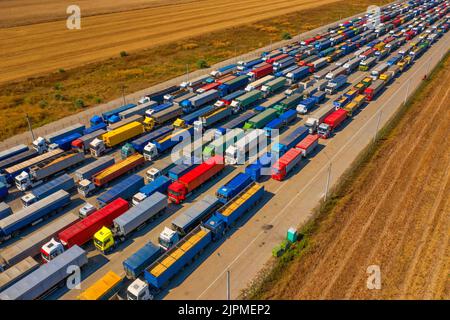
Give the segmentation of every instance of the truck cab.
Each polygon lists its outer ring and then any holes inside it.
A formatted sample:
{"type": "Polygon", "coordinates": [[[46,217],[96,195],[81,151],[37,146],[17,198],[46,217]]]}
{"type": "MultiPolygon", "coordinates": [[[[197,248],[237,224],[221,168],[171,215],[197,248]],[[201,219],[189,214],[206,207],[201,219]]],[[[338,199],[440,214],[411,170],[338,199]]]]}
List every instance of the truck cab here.
{"type": "Polygon", "coordinates": [[[21,191],[25,191],[31,188],[37,184],[33,183],[31,177],[29,173],[25,171],[24,171],[15,177],[15,182],[17,189],[21,191]]]}
{"type": "Polygon", "coordinates": [[[87,179],[83,179],[78,183],[78,187],[77,188],[80,195],[86,198],[95,190],[95,184],[91,182],[91,181],[87,179]]]}
{"type": "Polygon", "coordinates": [[[127,289],[127,299],[130,300],[153,300],[153,296],[150,292],[150,290],[148,284],[144,281],[140,279],[136,279],[127,289]]]}
{"type": "Polygon", "coordinates": [[[330,133],[330,127],[329,125],[325,123],[321,123],[318,127],[317,130],[317,134],[318,132],[319,136],[325,139],[329,137],[330,133]]]}
{"type": "Polygon", "coordinates": [[[131,143],[126,143],[121,149],[121,158],[122,160],[127,158],[135,153],[136,153],[136,151],[132,145],[131,143]]]}
{"type": "Polygon", "coordinates": [[[41,253],[42,263],[46,263],[52,260],[56,257],[61,254],[65,251],[64,246],[53,238],[52,239],[41,247],[41,253]]]}
{"type": "Polygon", "coordinates": [[[158,237],[158,242],[161,248],[167,251],[170,248],[180,240],[179,234],[175,231],[167,227],[165,227],[158,237]]]}
{"type": "Polygon", "coordinates": [[[99,157],[106,151],[106,147],[102,139],[96,138],[90,143],[90,151],[92,156],[95,157],[99,157]]]}
{"type": "Polygon", "coordinates": [[[186,188],[182,183],[178,182],[173,182],[175,183],[171,184],[168,190],[168,194],[169,200],[177,204],[178,204],[185,200],[187,195],[186,192],[187,192],[186,188]]]}
{"type": "Polygon", "coordinates": [[[33,141],[32,146],[39,154],[42,154],[48,150],[47,144],[44,138],[42,137],[38,137],[37,139],[33,141]]]}
{"type": "Polygon", "coordinates": [[[158,156],[158,152],[157,148],[155,144],[150,142],[144,148],[143,155],[146,161],[151,161],[157,157],[158,156]]]}
{"type": "Polygon", "coordinates": [[[140,192],[137,193],[133,196],[132,201],[133,206],[136,206],[147,198],[147,197],[144,193],[140,192]]]}
{"type": "Polygon", "coordinates": [[[93,239],[95,247],[99,250],[105,254],[112,250],[116,245],[113,232],[112,230],[104,226],[100,229],[100,230],[95,233],[93,239]]]}
{"type": "Polygon", "coordinates": [[[22,200],[23,207],[27,207],[36,202],[37,200],[36,196],[35,195],[31,193],[28,193],[21,197],[21,202],[22,200]]]}
{"type": "Polygon", "coordinates": [[[150,168],[150,169],[146,171],[146,177],[147,183],[149,183],[153,181],[160,176],[161,176],[161,171],[159,169],[155,168],[150,168]]]}
{"type": "Polygon", "coordinates": [[[85,218],[96,211],[97,209],[91,204],[87,202],[86,202],[84,206],[79,209],[79,215],[80,219],[84,219],[85,218]]]}

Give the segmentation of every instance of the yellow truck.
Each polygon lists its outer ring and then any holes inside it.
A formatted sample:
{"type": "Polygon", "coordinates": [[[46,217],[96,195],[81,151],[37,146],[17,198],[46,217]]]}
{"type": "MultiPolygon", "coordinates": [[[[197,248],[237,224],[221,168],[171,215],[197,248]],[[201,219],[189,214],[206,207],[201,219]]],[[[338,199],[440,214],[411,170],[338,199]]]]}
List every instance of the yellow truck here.
{"type": "Polygon", "coordinates": [[[118,291],[119,287],[122,282],[122,278],[114,272],[110,271],[107,274],[97,281],[78,296],[78,300],[107,300],[111,298],[118,291]]]}
{"type": "Polygon", "coordinates": [[[352,116],[354,113],[354,112],[358,110],[366,100],[366,96],[361,94],[356,97],[349,103],[344,107],[344,110],[346,110],[348,115],[348,116],[352,116]]]}

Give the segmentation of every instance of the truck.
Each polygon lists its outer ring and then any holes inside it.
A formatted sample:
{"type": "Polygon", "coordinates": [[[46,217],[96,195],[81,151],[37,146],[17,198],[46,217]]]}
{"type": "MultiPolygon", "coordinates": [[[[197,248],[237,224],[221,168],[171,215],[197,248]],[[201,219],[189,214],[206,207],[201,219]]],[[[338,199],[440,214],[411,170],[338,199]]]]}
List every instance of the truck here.
{"type": "Polygon", "coordinates": [[[162,255],[163,251],[162,251],[160,246],[157,246],[150,241],[145,244],[145,245],[132,255],[125,260],[124,260],[122,264],[127,278],[133,280],[137,279],[149,265],[162,255]]]}
{"type": "Polygon", "coordinates": [[[252,80],[250,81],[254,81],[261,78],[271,74],[273,73],[273,66],[270,64],[263,64],[263,65],[257,68],[255,68],[246,75],[252,80]]]}
{"type": "Polygon", "coordinates": [[[233,113],[233,109],[226,105],[225,106],[216,108],[203,115],[199,118],[199,122],[200,120],[204,128],[210,127],[214,124],[227,118],[233,113]]]}
{"type": "Polygon", "coordinates": [[[134,140],[130,142],[132,143],[131,144],[135,150],[137,152],[142,154],[146,145],[150,142],[159,138],[165,135],[169,134],[169,132],[173,130],[173,126],[172,125],[168,125],[159,128],[134,140]]]}
{"type": "Polygon", "coordinates": [[[232,101],[231,106],[234,110],[234,112],[237,112],[246,108],[253,104],[257,101],[263,98],[263,93],[259,90],[253,90],[239,97],[232,101]]]}
{"type": "Polygon", "coordinates": [[[165,176],[161,175],[154,180],[139,189],[139,192],[138,192],[133,196],[132,201],[133,206],[137,206],[143,201],[153,194],[158,192],[163,194],[168,192],[167,191],[168,187],[172,182],[173,181],[165,176]]]}
{"type": "Polygon", "coordinates": [[[138,122],[142,122],[144,119],[145,118],[141,115],[140,115],[137,114],[130,117],[120,120],[120,118],[118,118],[119,120],[113,123],[110,123],[107,127],[107,132],[112,131],[122,127],[136,121],[138,122]]]}
{"type": "Polygon", "coordinates": [[[241,75],[231,80],[224,82],[218,87],[218,91],[219,91],[221,96],[223,97],[232,93],[238,90],[245,88],[249,81],[249,78],[245,75],[241,75]]]}
{"type": "Polygon", "coordinates": [[[172,124],[173,128],[185,128],[188,126],[193,124],[202,116],[215,109],[213,108],[216,108],[212,105],[208,105],[192,112],[187,114],[184,116],[175,120],[172,124]]]}
{"type": "Polygon", "coordinates": [[[100,116],[95,116],[93,117],[98,117],[99,121],[97,124],[91,124],[91,126],[87,128],[83,131],[83,135],[87,135],[99,130],[105,130],[105,132],[107,128],[107,124],[103,122],[103,121],[100,116]]]}
{"type": "Polygon", "coordinates": [[[359,65],[359,71],[367,71],[372,67],[374,66],[377,61],[378,60],[374,57],[371,57],[365,60],[362,60],[359,65]]]}
{"type": "Polygon", "coordinates": [[[367,101],[372,101],[383,89],[386,85],[386,82],[383,80],[379,79],[375,81],[372,84],[364,90],[364,94],[366,97],[367,101]]]}
{"type": "Polygon", "coordinates": [[[148,94],[139,99],[138,104],[142,104],[147,103],[151,101],[155,101],[160,104],[163,103],[165,94],[166,95],[176,91],[180,89],[180,87],[175,85],[174,85],[150,94],[148,94]]]}
{"type": "Polygon", "coordinates": [[[10,268],[4,272],[0,273],[0,292],[4,290],[12,285],[38,268],[39,264],[31,257],[26,258],[10,268]]]}
{"type": "Polygon", "coordinates": [[[137,206],[133,207],[113,220],[112,227],[111,229],[105,226],[95,233],[93,240],[94,244],[97,249],[105,254],[109,252],[115,248],[119,242],[125,241],[130,235],[132,233],[144,225],[149,221],[164,212],[168,205],[167,197],[161,193],[157,192],[148,197],[137,206]]]}
{"type": "Polygon", "coordinates": [[[135,154],[121,161],[111,165],[104,169],[96,173],[91,176],[91,180],[85,179],[79,181],[78,186],[78,193],[85,198],[95,192],[97,188],[100,188],[106,185],[113,180],[119,177],[128,172],[135,170],[139,167],[143,165],[145,161],[143,156],[139,154],[135,154]]]}
{"type": "Polygon", "coordinates": [[[134,107],[124,111],[120,112],[118,115],[121,120],[123,120],[137,115],[142,117],[146,114],[146,110],[150,109],[157,106],[159,104],[155,101],[148,101],[148,102],[141,104],[139,104],[134,107]]]}
{"type": "Polygon", "coordinates": [[[0,162],[4,160],[12,157],[16,155],[20,154],[29,150],[29,147],[23,144],[20,144],[16,146],[0,152],[0,162]]]}
{"type": "Polygon", "coordinates": [[[0,243],[18,235],[22,230],[30,225],[33,225],[38,223],[48,216],[56,212],[61,210],[70,203],[70,196],[65,190],[60,190],[43,199],[36,202],[1,220],[0,221],[0,243]]]}
{"type": "Polygon", "coordinates": [[[82,163],[85,159],[84,154],[70,150],[56,155],[33,165],[29,168],[29,172],[25,171],[15,177],[15,182],[18,190],[25,191],[42,183],[52,176],[82,163]]]}
{"type": "Polygon", "coordinates": [[[183,109],[180,105],[176,104],[175,104],[170,107],[156,112],[154,113],[150,116],[146,118],[147,122],[146,124],[147,128],[147,131],[150,131],[157,127],[162,126],[162,125],[175,119],[183,114],[183,109]]]}
{"type": "Polygon", "coordinates": [[[333,80],[329,81],[329,82],[326,89],[325,88],[326,93],[330,94],[330,95],[335,93],[342,87],[347,83],[347,76],[343,74],[342,74],[338,76],[333,80]]]}
{"type": "Polygon", "coordinates": [[[54,259],[65,251],[75,246],[81,246],[90,241],[96,232],[104,226],[112,226],[113,220],[128,210],[129,206],[128,202],[124,199],[118,198],[109,204],[93,213],[82,220],[80,220],[64,229],[58,233],[56,239],[53,238],[41,247],[41,256],[44,262],[48,262],[54,259]]]}
{"type": "Polygon", "coordinates": [[[318,80],[320,80],[325,78],[327,74],[334,71],[340,67],[334,64],[332,64],[317,72],[312,76],[318,80]]]}
{"type": "Polygon", "coordinates": [[[201,185],[205,183],[212,178],[217,175],[223,170],[225,165],[223,156],[215,155],[193,169],[171,184],[168,188],[168,193],[169,201],[178,204],[182,202],[193,192],[198,189],[201,185]]]}
{"type": "Polygon", "coordinates": [[[270,82],[275,79],[276,79],[273,75],[269,75],[264,77],[250,83],[246,86],[245,91],[250,92],[254,90],[260,90],[262,86],[269,82],[270,82]]]}
{"type": "Polygon", "coordinates": [[[118,275],[112,271],[109,271],[92,285],[82,292],[77,298],[79,300],[108,300],[118,291],[123,279],[118,275]]]}
{"type": "Polygon", "coordinates": [[[138,192],[140,188],[144,186],[144,177],[135,174],[128,177],[116,184],[110,189],[102,194],[96,199],[98,204],[99,208],[101,208],[115,200],[121,198],[127,200],[132,198],[134,194],[138,192]]]}
{"type": "Polygon", "coordinates": [[[257,129],[265,128],[263,127],[272,120],[276,118],[278,114],[277,110],[271,108],[267,108],[267,109],[248,120],[243,127],[244,130],[257,129]]]}
{"type": "Polygon", "coordinates": [[[252,177],[245,173],[238,173],[235,177],[222,186],[216,191],[216,195],[220,202],[224,204],[231,200],[235,196],[246,187],[253,182],[252,177]]]}
{"type": "Polygon", "coordinates": [[[65,280],[71,274],[66,271],[74,267],[83,268],[88,262],[87,253],[78,246],[74,246],[51,261],[43,265],[8,288],[0,293],[0,300],[33,300],[43,298],[46,294],[65,280]]]}
{"type": "Polygon", "coordinates": [[[285,137],[281,138],[279,142],[273,144],[271,150],[271,154],[279,159],[281,156],[285,154],[288,150],[292,148],[299,142],[305,138],[309,133],[309,129],[305,126],[300,126],[293,131],[285,137]]]}
{"type": "Polygon", "coordinates": [[[317,130],[317,132],[321,138],[326,139],[330,137],[332,132],[343,122],[347,119],[348,115],[347,111],[343,109],[338,109],[333,112],[327,116],[319,126],[317,130]]]}
{"type": "Polygon", "coordinates": [[[307,77],[310,73],[310,67],[308,66],[302,66],[292,71],[286,75],[286,77],[291,85],[307,77]]]}
{"type": "Polygon", "coordinates": [[[12,211],[9,205],[4,202],[0,202],[0,220],[3,219],[12,214],[12,211]]]}
{"type": "Polygon", "coordinates": [[[282,77],[278,77],[268,82],[261,87],[261,91],[263,92],[264,97],[267,97],[272,94],[283,88],[284,88],[285,85],[287,81],[286,78],[282,77]]]}
{"type": "Polygon", "coordinates": [[[258,184],[254,183],[245,189],[229,203],[218,209],[203,225],[199,225],[185,236],[177,243],[147,268],[144,271],[144,280],[138,279],[127,288],[127,295],[129,300],[146,300],[153,299],[163,286],[184,267],[200,252],[214,241],[220,240],[233,223],[257,204],[264,194],[264,187],[258,184]]]}
{"type": "Polygon", "coordinates": [[[103,154],[109,149],[114,147],[140,135],[146,131],[146,129],[151,130],[150,128],[147,128],[146,124],[136,121],[135,121],[128,124],[106,133],[101,136],[101,139],[98,138],[93,140],[90,144],[91,155],[95,157],[99,157],[103,154]]]}
{"type": "Polygon", "coordinates": [[[7,168],[11,167],[28,160],[39,155],[37,151],[33,149],[29,149],[29,150],[7,158],[1,161],[0,162],[0,172],[2,172],[7,168]]]}
{"type": "Polygon", "coordinates": [[[258,182],[263,175],[264,177],[264,170],[270,168],[272,160],[272,156],[270,152],[266,152],[256,160],[246,166],[245,171],[246,174],[250,176],[252,180],[258,182]]]}
{"type": "Polygon", "coordinates": [[[40,254],[40,248],[60,231],[65,228],[74,223],[78,220],[78,216],[69,212],[55,219],[24,237],[3,249],[0,255],[0,271],[3,271],[29,257],[34,257],[40,254]]]}
{"type": "Polygon", "coordinates": [[[277,161],[272,167],[272,173],[271,177],[275,180],[280,181],[284,180],[291,170],[297,166],[300,162],[302,158],[302,152],[295,148],[291,148],[284,153],[277,161]]]}
{"type": "Polygon", "coordinates": [[[260,143],[266,139],[265,135],[265,131],[261,129],[251,129],[241,138],[233,145],[228,146],[225,152],[225,160],[227,164],[243,164],[245,161],[246,154],[252,155],[256,153],[257,148],[260,143]]]}
{"type": "Polygon", "coordinates": [[[152,117],[153,114],[160,112],[169,108],[173,106],[174,105],[172,102],[169,102],[161,104],[155,106],[151,108],[146,110],[145,115],[147,117],[152,117]]]}
{"type": "MultiPolygon", "coordinates": [[[[284,125],[282,120],[280,118],[276,118],[272,120],[264,127],[265,134],[268,138],[269,137],[273,136],[273,131],[281,129],[284,125]]],[[[288,110],[291,111],[293,110],[288,110]]]]}
{"type": "Polygon", "coordinates": [[[347,73],[347,69],[343,67],[339,67],[339,68],[333,71],[328,73],[325,77],[327,80],[331,80],[330,81],[335,79],[341,75],[346,75],[347,73]]]}
{"type": "Polygon", "coordinates": [[[76,139],[71,141],[71,148],[80,152],[87,153],[89,152],[90,144],[93,140],[101,136],[107,132],[106,130],[101,129],[82,136],[76,139]]]}
{"type": "Polygon", "coordinates": [[[227,130],[231,130],[241,126],[242,125],[248,120],[253,117],[258,113],[256,110],[248,110],[243,113],[237,117],[231,120],[215,130],[215,138],[217,138],[221,136],[226,133],[227,130]]]}
{"type": "Polygon", "coordinates": [[[279,71],[284,69],[295,64],[296,62],[295,58],[289,56],[285,58],[277,61],[273,63],[273,67],[274,71],[279,71]]]}
{"type": "Polygon", "coordinates": [[[28,193],[21,197],[21,202],[22,200],[23,207],[27,207],[36,202],[60,190],[64,190],[64,191],[68,192],[74,188],[75,184],[73,178],[66,174],[63,175],[58,177],[32,190],[28,193]]]}
{"type": "Polygon", "coordinates": [[[386,62],[383,62],[376,66],[371,72],[372,79],[375,81],[376,80],[380,77],[380,75],[384,73],[384,72],[388,70],[389,66],[386,62]]]}
{"type": "Polygon", "coordinates": [[[214,138],[214,140],[204,147],[202,154],[204,161],[215,155],[223,155],[225,151],[228,146],[233,145],[244,135],[244,131],[238,128],[234,128],[223,134],[222,133],[214,138]]]}
{"type": "Polygon", "coordinates": [[[309,134],[294,147],[298,150],[299,150],[304,158],[308,157],[312,152],[318,145],[319,136],[316,134],[309,134]]]}
{"type": "Polygon", "coordinates": [[[223,76],[227,74],[233,73],[237,68],[237,64],[232,64],[216,69],[218,70],[215,70],[210,73],[212,77],[218,78],[223,76]]]}
{"type": "Polygon", "coordinates": [[[191,139],[191,137],[194,132],[194,126],[188,126],[190,127],[174,130],[172,132],[157,139],[147,144],[144,148],[143,157],[144,155],[145,160],[150,161],[154,160],[174,146],[186,138],[191,139]]]}
{"type": "Polygon", "coordinates": [[[184,112],[188,112],[194,109],[196,109],[215,100],[219,99],[219,91],[215,90],[210,90],[208,91],[203,93],[195,96],[189,99],[183,100],[180,104],[180,105],[183,109],[184,112]]]}
{"type": "Polygon", "coordinates": [[[44,137],[39,137],[33,141],[32,145],[35,150],[40,154],[48,150],[48,146],[54,143],[58,140],[75,133],[79,133],[81,135],[84,133],[85,127],[84,125],[78,123],[55,132],[47,135],[44,137]]]}
{"type": "Polygon", "coordinates": [[[114,158],[111,156],[104,156],[82,167],[75,171],[74,176],[75,181],[78,182],[85,179],[91,179],[93,175],[94,175],[99,172],[114,164],[115,162],[114,158]]]}
{"type": "Polygon", "coordinates": [[[120,113],[133,108],[136,107],[136,104],[130,103],[129,104],[125,104],[116,108],[112,110],[108,111],[102,113],[102,118],[105,123],[112,123],[116,122],[120,120],[120,117],[118,116],[120,113]]]}
{"type": "Polygon", "coordinates": [[[214,106],[219,108],[224,106],[228,106],[231,105],[231,102],[238,97],[246,93],[248,93],[244,90],[239,90],[235,91],[222,97],[221,99],[217,100],[214,104],[214,106]]]}
{"type": "Polygon", "coordinates": [[[305,126],[309,128],[309,132],[312,134],[316,132],[318,127],[328,115],[334,111],[335,109],[334,105],[331,103],[329,103],[325,105],[320,107],[313,113],[309,116],[305,123],[305,126]]]}
{"type": "Polygon", "coordinates": [[[318,103],[318,101],[317,96],[312,96],[314,97],[311,97],[304,99],[298,104],[296,109],[297,113],[301,114],[305,114],[311,111],[318,103]]]}
{"type": "Polygon", "coordinates": [[[159,246],[165,251],[169,250],[174,245],[177,243],[187,234],[202,222],[206,221],[214,211],[218,209],[222,204],[216,196],[206,195],[200,200],[196,202],[190,207],[182,213],[172,220],[170,227],[164,227],[163,231],[160,234],[158,240],[159,246]]]}
{"type": "Polygon", "coordinates": [[[344,110],[346,110],[348,114],[349,117],[353,116],[356,111],[366,102],[366,96],[364,95],[358,95],[349,103],[344,107],[344,110]]]}
{"type": "Polygon", "coordinates": [[[298,104],[303,98],[303,94],[301,93],[296,93],[287,97],[278,103],[277,105],[281,106],[285,110],[291,109],[295,109],[298,104]]]}
{"type": "Polygon", "coordinates": [[[6,184],[10,184],[14,182],[16,176],[23,172],[29,172],[29,168],[32,166],[45,160],[51,159],[59,154],[63,153],[63,150],[59,149],[55,149],[40,155],[35,156],[27,160],[13,165],[4,169],[2,174],[0,177],[0,181],[6,184]]]}

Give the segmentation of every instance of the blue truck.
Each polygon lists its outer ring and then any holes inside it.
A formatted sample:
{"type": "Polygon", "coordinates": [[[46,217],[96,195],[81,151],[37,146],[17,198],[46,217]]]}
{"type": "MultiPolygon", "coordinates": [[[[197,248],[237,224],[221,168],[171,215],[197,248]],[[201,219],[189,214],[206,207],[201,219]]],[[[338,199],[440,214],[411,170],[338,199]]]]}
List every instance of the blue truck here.
{"type": "Polygon", "coordinates": [[[292,148],[299,142],[305,138],[309,133],[309,129],[305,126],[300,126],[288,135],[280,140],[280,142],[274,144],[271,149],[271,153],[278,158],[280,158],[287,151],[292,148]]]}
{"type": "Polygon", "coordinates": [[[28,193],[21,197],[21,200],[24,207],[27,207],[36,202],[60,190],[63,190],[67,192],[71,190],[75,187],[75,183],[72,177],[67,174],[64,174],[52,180],[33,189],[28,193]]]}
{"type": "Polygon", "coordinates": [[[83,131],[83,135],[87,135],[92,133],[96,131],[102,130],[106,130],[107,126],[108,125],[104,122],[103,122],[102,118],[98,116],[95,116],[91,118],[91,126],[83,131]]]}
{"type": "Polygon", "coordinates": [[[286,126],[295,120],[297,117],[296,111],[292,109],[286,111],[279,116],[279,119],[282,120],[283,124],[283,126],[286,126]]]}
{"type": "Polygon", "coordinates": [[[167,134],[174,129],[172,125],[166,125],[168,126],[161,127],[132,141],[131,144],[136,151],[137,152],[142,154],[146,145],[150,142],[159,138],[167,134]]]}
{"type": "Polygon", "coordinates": [[[146,268],[160,256],[161,256],[163,252],[160,247],[155,245],[151,242],[148,242],[140,249],[128,258],[123,261],[123,266],[127,279],[135,279],[139,277],[146,268]]]}
{"type": "Polygon", "coordinates": [[[209,105],[186,115],[181,118],[183,125],[191,125],[196,121],[202,116],[208,113],[214,109],[214,107],[213,105],[209,105]]]}
{"type": "Polygon", "coordinates": [[[172,182],[172,180],[163,175],[161,175],[151,182],[140,188],[138,192],[137,193],[133,195],[132,202],[133,205],[136,206],[154,193],[159,192],[163,194],[167,194],[167,189],[172,182]]]}
{"type": "Polygon", "coordinates": [[[63,190],[60,190],[43,199],[38,201],[27,207],[22,209],[15,213],[1,220],[0,221],[0,242],[7,240],[19,234],[21,230],[22,230],[28,226],[36,223],[53,213],[62,209],[70,203],[70,194],[63,190]]]}
{"type": "Polygon", "coordinates": [[[229,202],[221,207],[203,224],[196,227],[148,267],[144,271],[145,285],[139,287],[139,290],[133,290],[137,286],[130,285],[127,292],[128,299],[136,300],[153,299],[165,285],[205,248],[214,241],[220,240],[231,226],[235,222],[258,203],[264,195],[264,187],[254,182],[248,186],[229,202]]]}
{"type": "Polygon", "coordinates": [[[23,144],[19,144],[21,145],[18,145],[9,149],[0,152],[0,161],[2,161],[9,158],[24,152],[29,150],[29,147],[23,144]]]}
{"type": "Polygon", "coordinates": [[[44,137],[47,143],[50,144],[55,143],[56,141],[75,133],[80,133],[78,134],[82,135],[85,129],[85,126],[81,124],[76,124],[60,130],[47,135],[44,137]]]}
{"type": "Polygon", "coordinates": [[[272,131],[281,129],[283,126],[283,122],[279,117],[272,120],[264,127],[265,133],[265,134],[267,137],[271,137],[272,135],[272,131]]]}
{"type": "Polygon", "coordinates": [[[219,97],[219,91],[213,89],[192,97],[188,99],[186,99],[180,102],[180,106],[182,107],[184,112],[188,112],[194,109],[196,109],[202,106],[212,102],[218,99],[219,97]]]}
{"type": "Polygon", "coordinates": [[[237,90],[244,89],[249,82],[249,79],[247,75],[242,75],[230,80],[223,83],[218,87],[218,91],[220,92],[220,96],[225,96],[237,90]]]}
{"type": "Polygon", "coordinates": [[[164,250],[168,250],[187,234],[202,222],[206,221],[222,204],[216,196],[206,195],[200,200],[196,202],[190,207],[182,213],[172,220],[170,227],[165,227],[163,231],[160,234],[158,240],[160,247],[164,250]]]}
{"type": "Polygon", "coordinates": [[[312,96],[305,99],[301,101],[298,105],[296,109],[299,114],[305,114],[309,112],[317,105],[323,102],[325,99],[326,94],[324,92],[318,91],[319,92],[315,92],[312,96]]]}
{"type": "Polygon", "coordinates": [[[96,199],[99,207],[103,207],[108,204],[120,197],[126,200],[128,200],[132,198],[134,194],[138,192],[140,188],[144,186],[144,178],[141,176],[135,174],[128,177],[115,185],[110,189],[102,194],[96,199]]]}
{"type": "Polygon", "coordinates": [[[17,164],[21,163],[34,157],[40,154],[39,153],[39,152],[34,149],[30,149],[26,151],[15,155],[0,161],[0,172],[1,172],[5,169],[13,166],[17,164]]]}
{"type": "Polygon", "coordinates": [[[224,185],[217,190],[216,195],[220,202],[224,204],[231,200],[235,196],[246,187],[253,182],[252,177],[245,173],[239,173],[224,185]]]}
{"type": "Polygon", "coordinates": [[[288,125],[296,119],[297,115],[296,111],[291,109],[282,113],[278,118],[274,119],[267,124],[264,128],[266,136],[271,137],[273,134],[272,130],[279,130],[288,125]]]}
{"type": "Polygon", "coordinates": [[[257,111],[253,110],[248,110],[243,113],[237,117],[231,120],[220,127],[216,129],[215,136],[215,138],[219,137],[225,134],[227,130],[231,130],[238,127],[242,126],[245,122],[257,114],[257,111]]]}
{"type": "Polygon", "coordinates": [[[58,147],[59,148],[65,151],[67,151],[71,149],[71,142],[81,137],[82,135],[79,133],[73,133],[69,135],[55,141],[54,144],[56,144],[58,147]]]}
{"type": "Polygon", "coordinates": [[[162,111],[169,108],[173,106],[173,103],[171,102],[167,102],[153,107],[147,110],[146,111],[146,115],[150,117],[151,116],[155,113],[162,111]]]}
{"type": "Polygon", "coordinates": [[[230,65],[229,65],[219,68],[218,69],[211,72],[211,76],[216,77],[214,78],[219,78],[223,76],[234,72],[237,68],[237,64],[232,64],[230,65]]]}
{"type": "Polygon", "coordinates": [[[310,67],[308,66],[301,66],[303,67],[299,67],[296,69],[287,74],[286,76],[291,84],[295,83],[307,77],[310,73],[310,67]]]}
{"type": "Polygon", "coordinates": [[[6,184],[2,182],[0,182],[0,201],[2,201],[7,198],[7,197],[9,193],[8,188],[6,184]]]}
{"type": "Polygon", "coordinates": [[[190,127],[174,131],[155,140],[148,144],[144,149],[143,155],[147,161],[152,161],[182,141],[183,139],[192,137],[194,131],[194,127],[190,125],[190,127]]]}
{"type": "Polygon", "coordinates": [[[104,122],[111,123],[110,121],[114,121],[114,118],[111,117],[115,116],[117,117],[117,121],[114,122],[120,121],[120,117],[118,117],[118,114],[129,109],[136,107],[136,104],[130,103],[131,104],[126,104],[119,107],[115,109],[102,113],[102,117],[104,122]]]}
{"type": "Polygon", "coordinates": [[[245,169],[245,173],[251,177],[253,181],[258,182],[261,178],[263,174],[263,169],[268,169],[270,175],[270,168],[272,164],[272,157],[271,153],[267,152],[268,153],[265,153],[255,161],[254,162],[249,164],[245,169]]]}
{"type": "Polygon", "coordinates": [[[343,74],[341,74],[334,79],[329,81],[325,90],[326,93],[331,95],[335,93],[347,83],[347,76],[343,74]]]}
{"type": "Polygon", "coordinates": [[[8,205],[4,202],[0,202],[0,220],[5,218],[11,215],[12,213],[12,211],[9,205],[8,205]]]}

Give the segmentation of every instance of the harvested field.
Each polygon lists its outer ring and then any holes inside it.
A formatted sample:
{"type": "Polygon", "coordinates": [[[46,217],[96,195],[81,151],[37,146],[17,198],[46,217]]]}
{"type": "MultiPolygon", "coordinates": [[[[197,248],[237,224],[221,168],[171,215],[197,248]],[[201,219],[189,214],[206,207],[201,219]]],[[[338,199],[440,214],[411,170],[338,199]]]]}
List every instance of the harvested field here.
{"type": "Polygon", "coordinates": [[[70,30],[65,27],[65,20],[0,29],[0,39],[3,50],[3,57],[0,63],[0,82],[9,81],[55,71],[61,68],[70,68],[91,62],[118,56],[121,51],[132,52],[153,46],[226,28],[314,7],[338,1],[339,0],[283,0],[271,1],[266,4],[258,0],[231,0],[224,2],[220,2],[213,0],[204,0],[158,7],[85,17],[81,19],[81,30],[70,30]]]}
{"type": "Polygon", "coordinates": [[[296,258],[280,273],[280,278],[273,282],[256,298],[271,299],[449,299],[450,249],[449,245],[450,225],[450,112],[450,88],[446,85],[450,79],[450,60],[448,56],[445,62],[429,83],[416,95],[409,108],[393,131],[389,133],[370,159],[355,175],[354,180],[345,188],[329,214],[319,218],[309,240],[309,245],[300,258],[296,258]],[[368,275],[367,268],[372,265],[379,265],[381,273],[381,290],[368,290],[367,285],[368,275]]]}

